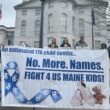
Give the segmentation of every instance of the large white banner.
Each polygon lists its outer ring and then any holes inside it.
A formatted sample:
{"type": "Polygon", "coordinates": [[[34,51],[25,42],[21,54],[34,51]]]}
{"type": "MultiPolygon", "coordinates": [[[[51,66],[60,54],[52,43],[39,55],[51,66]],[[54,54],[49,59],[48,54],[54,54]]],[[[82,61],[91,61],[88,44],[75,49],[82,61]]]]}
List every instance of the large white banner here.
{"type": "Polygon", "coordinates": [[[52,108],[68,108],[91,109],[108,109],[109,107],[109,62],[108,55],[106,50],[94,50],[96,51],[88,50],[84,50],[80,51],[76,50],[69,49],[71,50],[63,49],[37,49],[33,48],[11,47],[3,47],[2,50],[2,67],[4,72],[2,75],[2,105],[5,106],[35,107],[52,108]]]}

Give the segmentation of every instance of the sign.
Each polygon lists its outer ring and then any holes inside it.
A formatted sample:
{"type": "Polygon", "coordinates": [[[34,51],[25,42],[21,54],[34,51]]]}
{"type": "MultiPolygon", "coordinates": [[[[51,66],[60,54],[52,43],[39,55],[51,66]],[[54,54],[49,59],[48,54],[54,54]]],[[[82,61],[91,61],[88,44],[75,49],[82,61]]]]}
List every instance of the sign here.
{"type": "Polygon", "coordinates": [[[77,51],[79,50],[65,49],[41,49],[29,48],[15,47],[11,46],[13,47],[3,47],[2,50],[2,66],[4,73],[2,79],[2,105],[5,106],[10,106],[31,107],[54,108],[69,108],[90,109],[108,109],[109,107],[109,62],[108,55],[106,50],[83,50],[77,51]]]}

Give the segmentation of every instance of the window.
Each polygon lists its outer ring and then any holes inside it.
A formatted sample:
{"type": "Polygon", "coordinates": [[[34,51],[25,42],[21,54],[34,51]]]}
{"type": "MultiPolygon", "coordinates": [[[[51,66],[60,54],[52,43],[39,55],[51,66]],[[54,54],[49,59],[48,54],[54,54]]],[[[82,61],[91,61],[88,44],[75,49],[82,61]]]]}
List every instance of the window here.
{"type": "Polygon", "coordinates": [[[34,28],[35,31],[34,32],[36,36],[40,31],[40,22],[41,21],[37,20],[35,22],[35,30],[34,28]]]}
{"type": "Polygon", "coordinates": [[[22,21],[21,22],[21,36],[25,36],[26,32],[26,21],[24,20],[22,21]]]}
{"type": "Polygon", "coordinates": [[[80,18],[82,19],[79,19],[79,35],[84,35],[84,19],[80,18]]]}
{"type": "Polygon", "coordinates": [[[61,6],[62,8],[66,8],[67,6],[67,1],[61,1],[61,6]]]}
{"type": "Polygon", "coordinates": [[[23,8],[22,13],[23,16],[27,15],[27,11],[28,10],[24,9],[23,8]]]}
{"type": "Polygon", "coordinates": [[[48,31],[51,32],[53,31],[53,14],[49,14],[48,17],[48,31]]]}
{"type": "Polygon", "coordinates": [[[100,25],[96,25],[95,28],[95,36],[100,36],[100,25]]]}
{"type": "Polygon", "coordinates": [[[74,34],[74,24],[75,26],[74,21],[74,17],[72,17],[72,31],[74,34]]]}
{"type": "Polygon", "coordinates": [[[100,49],[101,47],[101,41],[100,40],[96,40],[95,43],[95,49],[100,49]]]}
{"type": "Polygon", "coordinates": [[[67,16],[64,12],[61,16],[61,30],[62,32],[66,32],[67,30],[67,16]]]}
{"type": "Polygon", "coordinates": [[[14,32],[8,32],[7,35],[8,37],[12,36],[10,37],[14,36],[14,32]]]}
{"type": "Polygon", "coordinates": [[[79,14],[84,14],[84,7],[79,7],[79,14]]]}
{"type": "Polygon", "coordinates": [[[48,37],[48,45],[51,44],[53,37],[48,37]]]}
{"type": "Polygon", "coordinates": [[[39,46],[39,41],[34,41],[34,48],[38,48],[39,46]]]}
{"type": "Polygon", "coordinates": [[[54,6],[54,4],[51,0],[48,5],[49,5],[49,8],[53,8],[54,6]]]}
{"type": "Polygon", "coordinates": [[[38,9],[35,10],[35,15],[41,16],[40,15],[40,10],[38,9]]]}

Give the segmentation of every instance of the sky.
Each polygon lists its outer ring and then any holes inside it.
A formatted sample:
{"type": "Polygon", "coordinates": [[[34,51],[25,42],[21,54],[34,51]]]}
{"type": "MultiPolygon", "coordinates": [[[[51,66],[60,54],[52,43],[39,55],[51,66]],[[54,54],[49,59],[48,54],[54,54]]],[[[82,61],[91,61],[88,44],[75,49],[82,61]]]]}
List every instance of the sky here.
{"type": "Polygon", "coordinates": [[[3,26],[11,27],[15,26],[15,22],[16,12],[13,6],[14,6],[22,2],[22,0],[0,0],[0,4],[2,4],[2,19],[0,19],[0,25],[5,25],[3,26]]]}

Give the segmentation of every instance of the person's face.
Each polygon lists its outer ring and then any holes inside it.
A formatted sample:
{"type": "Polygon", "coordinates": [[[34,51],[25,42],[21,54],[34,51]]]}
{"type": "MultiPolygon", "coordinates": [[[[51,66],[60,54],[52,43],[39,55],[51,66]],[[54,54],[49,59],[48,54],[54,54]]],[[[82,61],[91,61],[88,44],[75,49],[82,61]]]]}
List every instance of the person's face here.
{"type": "Polygon", "coordinates": [[[68,44],[66,43],[68,43],[68,39],[66,37],[64,40],[64,43],[68,44]]]}
{"type": "Polygon", "coordinates": [[[52,43],[56,43],[56,39],[54,37],[52,40],[52,43]]]}
{"type": "Polygon", "coordinates": [[[106,45],[103,44],[102,47],[102,49],[106,49],[106,45]]]}
{"type": "Polygon", "coordinates": [[[83,41],[84,39],[83,35],[82,37],[81,35],[80,40],[83,41]]]}

